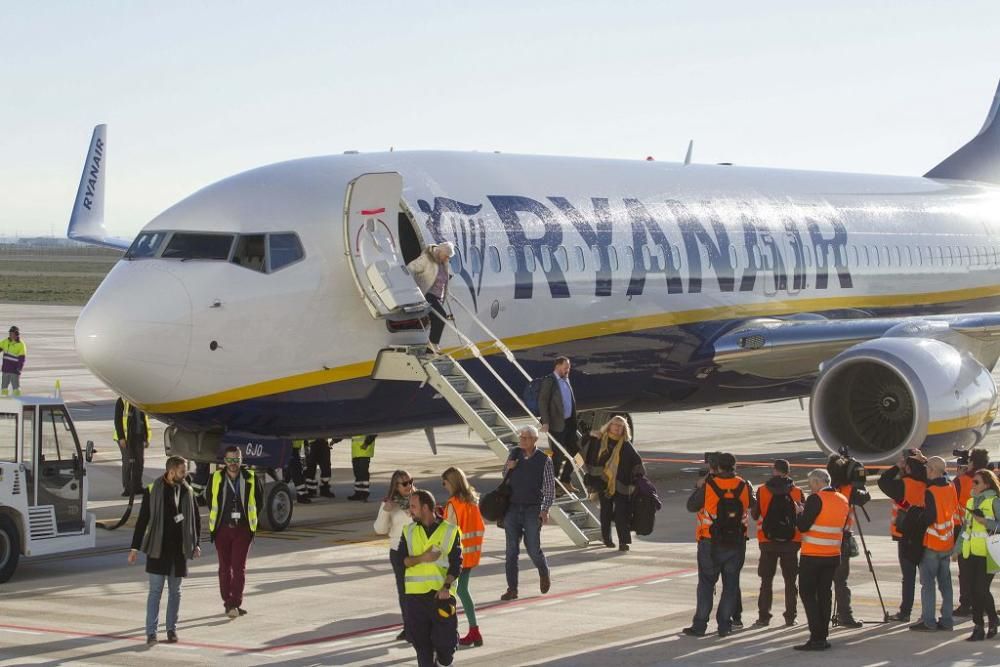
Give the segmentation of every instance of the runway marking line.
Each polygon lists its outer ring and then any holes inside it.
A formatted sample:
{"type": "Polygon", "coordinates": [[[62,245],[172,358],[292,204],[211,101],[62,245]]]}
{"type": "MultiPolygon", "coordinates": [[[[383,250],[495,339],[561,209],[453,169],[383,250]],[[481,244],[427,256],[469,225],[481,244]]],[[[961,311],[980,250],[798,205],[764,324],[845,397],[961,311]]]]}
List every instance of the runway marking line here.
{"type": "MultiPolygon", "coordinates": [[[[560,598],[596,597],[602,591],[646,582],[667,577],[683,577],[698,574],[694,567],[655,573],[639,577],[541,596],[520,600],[483,605],[477,609],[487,610],[516,611],[560,598]]],[[[351,631],[338,634],[261,647],[249,647],[194,641],[182,641],[179,645],[247,654],[265,654],[273,656],[293,648],[324,644],[357,637],[369,637],[401,628],[401,623],[385,625],[351,631]]],[[[14,632],[61,635],[75,637],[125,641],[144,643],[146,638],[143,632],[135,634],[95,632],[0,623],[0,629],[14,632]]]]}

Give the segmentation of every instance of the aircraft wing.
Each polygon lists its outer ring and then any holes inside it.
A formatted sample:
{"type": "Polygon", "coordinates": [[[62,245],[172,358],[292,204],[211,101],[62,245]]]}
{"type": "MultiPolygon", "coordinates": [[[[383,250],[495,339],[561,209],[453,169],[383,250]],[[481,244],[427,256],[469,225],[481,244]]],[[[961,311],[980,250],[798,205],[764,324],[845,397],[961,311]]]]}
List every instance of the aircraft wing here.
{"type": "Polygon", "coordinates": [[[67,231],[68,238],[82,242],[125,250],[131,245],[131,239],[109,236],[104,224],[104,187],[107,163],[107,126],[102,124],[95,127],[93,133],[67,231]]]}
{"type": "Polygon", "coordinates": [[[900,337],[930,337],[947,341],[957,348],[972,353],[987,369],[996,364],[1000,339],[1000,313],[974,313],[918,317],[830,319],[815,315],[807,315],[789,319],[761,318],[747,321],[726,332],[714,341],[713,361],[720,371],[729,371],[775,379],[794,379],[817,375],[823,363],[856,344],[885,336],[900,337]]]}

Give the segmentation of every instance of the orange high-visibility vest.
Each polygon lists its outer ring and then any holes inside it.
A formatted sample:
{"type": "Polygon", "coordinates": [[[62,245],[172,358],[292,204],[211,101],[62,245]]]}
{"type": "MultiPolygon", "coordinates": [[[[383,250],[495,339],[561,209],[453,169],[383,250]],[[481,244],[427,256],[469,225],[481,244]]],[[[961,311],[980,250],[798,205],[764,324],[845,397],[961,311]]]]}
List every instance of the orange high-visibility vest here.
{"type": "MultiPolygon", "coordinates": [[[[911,506],[924,507],[924,494],[927,488],[926,483],[910,478],[903,478],[904,488],[904,502],[911,506]]],[[[893,538],[902,539],[902,534],[896,529],[896,521],[901,506],[894,501],[891,505],[891,514],[890,533],[893,538]]]]}
{"type": "Polygon", "coordinates": [[[943,486],[928,486],[927,491],[933,496],[936,512],[935,523],[929,526],[926,531],[923,543],[925,547],[937,552],[951,551],[954,546],[954,538],[955,518],[959,513],[958,497],[954,487],[950,484],[943,486]]]}
{"type": "MultiPolygon", "coordinates": [[[[959,508],[965,508],[972,493],[972,481],[974,474],[964,473],[955,478],[953,483],[956,489],[958,500],[959,508]]],[[[956,526],[962,525],[962,512],[956,512],[955,521],[956,526]]]]}
{"type": "MultiPolygon", "coordinates": [[[[771,500],[773,495],[765,484],[759,487],[757,493],[757,499],[760,516],[760,520],[758,524],[757,538],[759,543],[766,543],[770,541],[764,534],[763,527],[763,523],[769,509],[771,500]]],[[[793,486],[790,492],[791,502],[799,503],[804,501],[804,496],[801,490],[797,487],[793,486]]],[[[801,542],[802,537],[797,527],[792,542],[801,542]]]]}
{"type": "MultiPolygon", "coordinates": [[[[705,498],[703,508],[696,514],[697,522],[696,537],[698,541],[711,538],[711,527],[717,514],[719,498],[710,485],[706,483],[704,487],[705,491],[705,498]]],[[[735,476],[731,478],[714,477],[714,483],[724,492],[733,491],[743,482],[744,488],[740,498],[745,510],[749,509],[750,500],[749,487],[741,477],[735,476]]]]}
{"type": "MultiPolygon", "coordinates": [[[[852,496],[853,488],[852,484],[845,484],[836,490],[848,499],[849,507],[850,505],[850,500],[852,496]]],[[[849,512],[849,516],[847,524],[847,530],[852,530],[854,523],[854,519],[849,512]]]]}
{"type": "Polygon", "coordinates": [[[825,488],[818,493],[822,506],[820,513],[808,531],[803,534],[801,556],[828,557],[839,557],[841,553],[841,548],[845,525],[849,514],[849,502],[842,494],[831,488],[825,488]]]}
{"type": "Polygon", "coordinates": [[[485,524],[477,505],[473,503],[466,503],[452,496],[446,505],[453,509],[458,527],[460,528],[463,559],[462,569],[469,569],[477,566],[480,561],[485,531],[485,524]]]}

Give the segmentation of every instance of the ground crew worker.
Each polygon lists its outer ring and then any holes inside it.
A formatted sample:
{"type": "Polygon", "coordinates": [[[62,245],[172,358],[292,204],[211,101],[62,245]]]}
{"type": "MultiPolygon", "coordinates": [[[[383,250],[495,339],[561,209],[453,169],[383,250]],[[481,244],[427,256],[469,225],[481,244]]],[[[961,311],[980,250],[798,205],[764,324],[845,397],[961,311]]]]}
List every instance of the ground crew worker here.
{"type": "Polygon", "coordinates": [[[307,504],[312,502],[308,494],[301,453],[306,441],[301,439],[292,440],[292,448],[287,466],[286,465],[287,476],[292,482],[295,488],[297,496],[297,502],[307,504]]]}
{"type": "Polygon", "coordinates": [[[415,520],[404,528],[398,550],[405,566],[404,579],[405,600],[404,613],[404,625],[407,637],[416,651],[419,667],[450,666],[452,662],[458,639],[456,603],[450,590],[455,580],[460,576],[462,567],[462,551],[459,527],[437,518],[435,511],[435,498],[427,490],[414,490],[410,497],[410,513],[415,520]]]}
{"type": "Polygon", "coordinates": [[[950,562],[954,546],[955,516],[958,512],[958,499],[956,490],[946,477],[947,465],[943,458],[934,456],[927,460],[927,488],[925,492],[924,521],[927,526],[924,536],[924,551],[920,566],[922,618],[920,622],[910,626],[910,630],[921,631],[952,630],[954,626],[952,603],[952,586],[950,562]],[[935,585],[940,589],[942,598],[941,619],[937,619],[935,607],[935,585]]]}
{"type": "Polygon", "coordinates": [[[144,465],[144,449],[149,446],[150,429],[147,415],[122,397],[118,397],[115,407],[114,420],[115,431],[114,438],[118,445],[122,455],[122,473],[123,497],[142,494],[142,481],[144,465]]]}
{"type": "Polygon", "coordinates": [[[827,639],[832,609],[833,579],[841,556],[842,540],[849,515],[849,503],[847,498],[830,486],[831,478],[827,470],[815,469],[809,475],[810,496],[800,511],[796,525],[802,533],[802,545],[799,572],[799,589],[809,624],[810,638],[805,644],[795,646],[795,650],[818,651],[829,649],[830,645],[827,639]]]}
{"type": "Polygon", "coordinates": [[[336,497],[330,486],[332,476],[331,461],[331,442],[323,438],[319,438],[309,441],[306,462],[305,484],[306,488],[306,495],[311,498],[317,496],[317,487],[320,496],[331,498],[336,497]],[[320,481],[317,485],[316,477],[317,467],[319,468],[320,481]]]}
{"type": "Polygon", "coordinates": [[[355,480],[354,485],[354,493],[347,500],[367,502],[370,491],[370,463],[374,453],[376,434],[353,436],[351,444],[352,467],[355,480]]]}
{"type": "Polygon", "coordinates": [[[462,571],[457,583],[456,592],[462,604],[469,626],[469,633],[458,641],[461,646],[483,646],[483,640],[477,623],[474,603],[470,594],[469,581],[473,569],[479,564],[484,540],[485,524],[478,506],[479,495],[470,484],[464,472],[460,468],[451,467],[442,472],[442,483],[449,496],[445,512],[445,520],[461,529],[462,557],[462,571]]]}
{"type": "Polygon", "coordinates": [[[26,360],[26,347],[20,338],[19,328],[15,326],[10,326],[8,338],[0,340],[0,353],[2,353],[2,380],[0,380],[0,395],[9,396],[9,390],[12,389],[15,397],[21,395],[20,384],[20,376],[26,360]]]}
{"type": "Polygon", "coordinates": [[[684,634],[691,636],[704,636],[713,604],[715,584],[722,575],[723,588],[716,616],[719,637],[724,637],[732,633],[733,619],[739,606],[739,576],[745,559],[746,539],[745,517],[754,496],[752,485],[735,473],[736,458],[731,454],[719,453],[717,460],[718,474],[710,473],[698,481],[697,487],[687,502],[687,510],[698,513],[699,521],[697,530],[698,546],[698,569],[697,606],[691,626],[683,629],[684,634]]]}
{"type": "Polygon", "coordinates": [[[827,470],[831,476],[831,486],[847,498],[851,510],[842,543],[841,559],[834,576],[834,586],[836,614],[834,618],[834,625],[855,629],[862,627],[863,623],[854,617],[852,602],[852,594],[848,584],[850,572],[850,562],[853,536],[854,516],[853,507],[862,507],[870,501],[871,497],[866,488],[857,488],[848,478],[848,459],[833,454],[828,461],[827,470]]]}
{"type": "Polygon", "coordinates": [[[797,596],[798,554],[802,537],[795,524],[797,505],[804,503],[804,495],[789,476],[790,465],[786,459],[774,460],[772,478],[759,488],[751,510],[753,518],[759,521],[757,535],[760,552],[758,575],[761,580],[756,627],[764,627],[770,624],[773,590],[773,581],[779,562],[785,585],[785,602],[784,617],[786,626],[794,626],[797,610],[797,596]]]}
{"type": "Polygon", "coordinates": [[[237,446],[229,446],[224,453],[225,470],[218,470],[212,476],[210,487],[209,531],[217,552],[219,563],[218,571],[220,591],[227,617],[234,618],[248,613],[242,608],[247,556],[258,525],[257,508],[263,505],[262,490],[257,482],[255,473],[242,467],[242,454],[237,446]]]}
{"type": "MultiPolygon", "coordinates": [[[[953,481],[957,494],[960,511],[956,515],[956,543],[960,543],[961,535],[964,525],[962,518],[963,511],[972,495],[973,479],[977,471],[989,467],[989,452],[985,449],[978,448],[970,451],[968,457],[958,474],[953,481]]],[[[959,574],[959,603],[953,612],[953,617],[961,617],[970,616],[972,612],[971,597],[971,592],[967,590],[968,573],[963,574],[963,569],[968,566],[969,560],[958,558],[959,574]]]]}
{"type": "Polygon", "coordinates": [[[973,479],[973,492],[966,506],[960,553],[960,558],[969,561],[966,568],[967,588],[970,592],[974,625],[974,629],[967,641],[979,641],[997,636],[998,615],[990,588],[996,572],[1000,571],[1000,564],[994,561],[987,548],[987,538],[1000,528],[1000,483],[989,469],[978,470],[973,479]],[[989,630],[984,630],[984,615],[988,616],[989,630]]]}
{"type": "Polygon", "coordinates": [[[897,518],[901,510],[906,511],[912,506],[923,507],[926,485],[925,457],[916,450],[906,450],[895,465],[883,472],[878,481],[879,489],[892,500],[891,509],[890,534],[897,545],[898,560],[902,575],[902,599],[898,613],[890,617],[894,621],[909,622],[914,600],[917,564],[906,555],[902,532],[897,527],[897,518]]]}

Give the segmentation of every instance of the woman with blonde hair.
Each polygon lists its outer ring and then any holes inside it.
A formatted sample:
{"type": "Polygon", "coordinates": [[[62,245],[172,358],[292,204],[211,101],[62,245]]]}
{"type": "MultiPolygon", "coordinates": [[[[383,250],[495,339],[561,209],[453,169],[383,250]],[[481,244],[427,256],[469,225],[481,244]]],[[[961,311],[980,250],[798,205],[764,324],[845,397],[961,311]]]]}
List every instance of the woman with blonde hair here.
{"type": "Polygon", "coordinates": [[[615,545],[611,537],[611,522],[614,521],[619,541],[619,551],[628,551],[631,540],[631,497],[635,489],[635,480],[646,473],[643,462],[631,443],[631,432],[625,417],[615,415],[597,431],[592,431],[586,445],[585,468],[592,489],[598,493],[600,504],[600,521],[604,545],[612,549],[615,545]]]}
{"type": "Polygon", "coordinates": [[[483,640],[477,624],[474,604],[468,587],[472,569],[479,565],[484,537],[485,525],[478,506],[478,495],[461,469],[454,467],[450,467],[442,473],[442,484],[450,496],[445,508],[445,520],[459,527],[461,531],[463,560],[461,573],[457,583],[456,593],[462,603],[469,626],[469,633],[458,641],[461,646],[482,646],[483,640]]]}
{"type": "MultiPolygon", "coordinates": [[[[389,557],[395,577],[401,613],[403,613],[404,596],[405,592],[404,583],[405,568],[402,557],[398,551],[403,529],[412,519],[409,513],[409,498],[414,489],[412,477],[404,470],[396,470],[391,477],[389,487],[380,507],[374,526],[375,533],[382,535],[388,535],[390,547],[389,557]]],[[[405,630],[395,638],[400,641],[406,639],[405,630]]]]}

